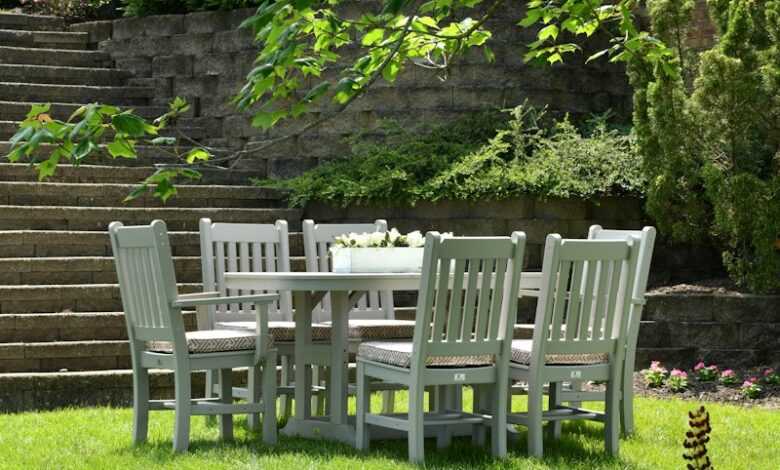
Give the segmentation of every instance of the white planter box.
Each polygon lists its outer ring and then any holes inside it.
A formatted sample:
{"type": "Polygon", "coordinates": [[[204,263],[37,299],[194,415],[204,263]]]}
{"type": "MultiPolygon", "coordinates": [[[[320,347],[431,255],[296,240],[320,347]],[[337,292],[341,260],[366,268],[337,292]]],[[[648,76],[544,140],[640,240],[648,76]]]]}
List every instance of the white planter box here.
{"type": "Polygon", "coordinates": [[[423,260],[424,248],[393,247],[391,248],[339,248],[331,252],[333,272],[342,273],[388,273],[421,272],[423,260]]]}

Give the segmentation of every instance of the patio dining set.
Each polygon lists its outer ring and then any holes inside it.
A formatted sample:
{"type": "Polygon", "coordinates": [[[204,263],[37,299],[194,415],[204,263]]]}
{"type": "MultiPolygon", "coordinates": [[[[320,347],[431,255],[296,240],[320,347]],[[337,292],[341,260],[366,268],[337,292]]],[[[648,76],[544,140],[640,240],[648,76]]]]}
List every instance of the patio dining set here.
{"type": "Polygon", "coordinates": [[[594,224],[585,239],[565,239],[556,234],[547,235],[541,273],[524,269],[526,236],[521,230],[505,237],[457,237],[428,232],[425,236],[421,269],[410,272],[334,272],[331,245],[342,234],[388,232],[385,220],[362,224],[317,224],[310,220],[302,222],[306,272],[292,272],[288,223],[262,224],[215,223],[201,219],[200,234],[203,292],[179,295],[166,225],[158,220],[146,226],[126,226],[114,221],[109,229],[127,325],[133,368],[133,441],[139,444],[147,439],[150,410],[175,410],[173,449],[179,452],[188,450],[191,415],[218,415],[220,437],[233,438],[233,414],[246,414],[248,428],[261,431],[265,444],[277,442],[277,418],[285,422],[281,434],[340,441],[366,451],[372,441],[406,437],[411,462],[424,462],[424,438],[435,437],[437,448],[447,447],[454,436],[470,436],[475,445],[484,446],[489,438],[492,455],[506,457],[509,442],[518,436],[517,424],[527,428],[528,454],[542,457],[545,421],[551,439],[559,438],[563,420],[590,420],[603,422],[606,452],[617,454],[620,431],[633,432],[632,381],[637,340],[656,229],[608,230],[594,224]],[[175,398],[151,400],[149,374],[152,369],[173,370],[175,398]],[[418,295],[413,319],[399,319],[393,293],[411,291],[418,295]],[[518,304],[523,297],[537,298],[534,324],[517,324],[518,304]],[[521,413],[511,409],[512,395],[527,394],[527,410],[521,413]],[[192,391],[192,372],[206,371],[205,390],[192,391]],[[187,332],[182,312],[195,309],[197,328],[187,332]],[[401,389],[408,392],[408,410],[398,410],[394,398],[401,389]],[[246,386],[233,386],[234,369],[247,368],[246,386]],[[582,402],[604,402],[602,411],[583,408],[582,402]],[[472,389],[472,403],[466,410],[463,387],[472,389]],[[371,394],[381,394],[381,409],[371,406],[371,394]],[[349,414],[349,396],[355,396],[356,414],[349,414]],[[604,383],[603,389],[584,387],[587,382],[604,383]]]}

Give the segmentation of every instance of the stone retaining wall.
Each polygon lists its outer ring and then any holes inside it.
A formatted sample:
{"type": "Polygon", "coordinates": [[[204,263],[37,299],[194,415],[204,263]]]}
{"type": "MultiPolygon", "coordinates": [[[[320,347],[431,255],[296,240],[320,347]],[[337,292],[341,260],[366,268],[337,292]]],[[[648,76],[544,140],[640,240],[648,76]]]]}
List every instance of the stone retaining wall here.
{"type": "Polygon", "coordinates": [[[650,293],[643,317],[639,341],[638,368],[646,368],[651,360],[660,360],[669,366],[692,368],[698,359],[729,367],[767,365],[780,366],[780,296],[767,296],[743,294],[700,294],[682,293],[678,294],[650,293]]]}
{"type": "MultiPolygon", "coordinates": [[[[458,235],[509,235],[513,230],[525,231],[527,236],[526,263],[529,268],[541,268],[541,260],[545,238],[549,233],[559,233],[565,237],[579,238],[587,236],[589,226],[599,224],[606,228],[633,229],[652,224],[642,210],[642,200],[628,197],[611,197],[592,200],[549,199],[545,200],[528,197],[501,201],[472,203],[445,201],[434,203],[421,203],[412,208],[401,208],[366,206],[353,206],[346,208],[338,208],[316,203],[308,205],[304,210],[304,217],[320,222],[365,222],[380,218],[387,219],[390,225],[402,231],[421,230],[451,231],[458,235]]],[[[656,243],[651,280],[652,285],[659,285],[723,275],[719,254],[709,247],[680,245],[671,246],[660,240],[656,243]]]]}
{"type": "MultiPolygon", "coordinates": [[[[487,62],[481,51],[474,51],[453,64],[445,82],[429,70],[411,66],[403,72],[393,87],[379,80],[372,92],[359,99],[345,112],[299,139],[282,143],[252,157],[245,165],[266,171],[271,178],[297,174],[324,159],[342,155],[347,150],[342,138],[358,130],[369,131],[376,129],[380,119],[393,118],[411,124],[447,120],[476,110],[517,105],[527,99],[538,105],[549,105],[551,110],[583,114],[613,109],[627,118],[630,108],[630,89],[621,66],[599,61],[586,65],[574,58],[566,64],[553,67],[531,67],[522,62],[522,45],[533,40],[534,30],[519,30],[515,23],[524,17],[521,2],[510,2],[509,6],[488,23],[495,35],[491,42],[496,58],[494,63],[487,62]]],[[[100,43],[101,49],[109,52],[119,69],[132,71],[135,75],[134,84],[155,87],[157,104],[166,104],[173,96],[184,96],[193,103],[192,113],[204,122],[212,143],[238,148],[250,141],[266,139],[286,134],[303,123],[303,119],[263,132],[250,126],[247,116],[241,114],[229,103],[254,65],[256,50],[251,33],[237,27],[253,10],[248,9],[226,12],[209,12],[122,19],[106,23],[76,26],[96,40],[107,37],[106,24],[112,26],[109,40],[100,43]]],[[[347,15],[358,15],[358,2],[345,6],[347,15]]]]}

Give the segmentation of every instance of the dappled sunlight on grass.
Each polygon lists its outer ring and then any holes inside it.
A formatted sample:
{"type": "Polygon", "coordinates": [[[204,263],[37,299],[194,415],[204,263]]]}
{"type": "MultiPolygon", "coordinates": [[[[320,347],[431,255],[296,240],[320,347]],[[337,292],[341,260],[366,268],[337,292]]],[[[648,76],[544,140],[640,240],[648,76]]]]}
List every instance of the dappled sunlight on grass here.
{"type": "MultiPolygon", "coordinates": [[[[91,468],[146,469],[161,468],[194,469],[198,468],[223,469],[262,468],[277,469],[398,469],[415,468],[406,462],[406,441],[373,441],[371,450],[365,454],[356,451],[349,446],[328,441],[281,437],[279,445],[271,448],[262,444],[259,434],[247,431],[245,416],[236,417],[236,441],[228,443],[219,442],[217,424],[208,425],[203,417],[193,418],[191,451],[183,456],[171,453],[173,413],[151,413],[148,443],[138,447],[131,446],[131,409],[92,408],[0,416],[0,468],[91,468]]],[[[682,443],[687,424],[687,411],[697,407],[695,402],[638,398],[636,403],[637,435],[621,441],[620,458],[611,458],[603,453],[603,426],[597,423],[565,423],[561,441],[545,440],[545,460],[536,460],[526,457],[525,430],[520,427],[517,441],[510,445],[510,458],[504,461],[495,461],[487,450],[473,446],[468,438],[455,439],[452,447],[442,451],[436,450],[433,439],[426,442],[426,467],[434,469],[457,468],[473,470],[482,469],[631,469],[682,468],[682,443]]],[[[709,452],[717,469],[780,468],[780,452],[769,429],[780,429],[780,415],[776,411],[710,404],[708,408],[712,418],[713,433],[709,452]]],[[[520,411],[525,408],[525,397],[514,397],[513,408],[520,411]]],[[[406,397],[399,393],[397,401],[399,408],[406,409],[406,397]]],[[[465,401],[469,407],[470,394],[466,392],[465,401]]],[[[379,406],[379,398],[374,396],[375,406],[379,406]]]]}

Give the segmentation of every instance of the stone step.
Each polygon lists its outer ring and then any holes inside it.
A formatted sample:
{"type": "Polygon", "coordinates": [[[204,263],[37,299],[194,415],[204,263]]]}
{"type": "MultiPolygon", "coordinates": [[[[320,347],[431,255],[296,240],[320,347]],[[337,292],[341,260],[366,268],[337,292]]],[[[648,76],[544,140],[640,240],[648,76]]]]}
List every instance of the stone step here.
{"type": "MultiPolygon", "coordinates": [[[[118,285],[114,284],[93,284],[89,285],[46,285],[0,286],[0,315],[10,313],[15,314],[61,312],[93,312],[122,311],[121,302],[118,285]]],[[[197,292],[201,290],[200,284],[179,284],[179,292],[184,293],[197,292]]]]}
{"type": "Polygon", "coordinates": [[[95,68],[16,64],[0,64],[0,81],[7,82],[16,82],[50,84],[61,84],[103,86],[118,86],[125,85],[131,74],[125,71],[107,68],[95,68]]]}
{"type": "MultiPolygon", "coordinates": [[[[25,119],[31,108],[34,103],[21,101],[0,101],[0,120],[15,121],[20,121],[25,119]]],[[[83,104],[71,103],[63,103],[51,102],[51,108],[49,114],[55,119],[65,121],[83,104]]],[[[133,106],[134,113],[147,119],[153,119],[165,113],[167,108],[160,106],[133,106]]],[[[101,69],[105,71],[110,69],[101,69]]]]}
{"type": "Polygon", "coordinates": [[[65,31],[66,25],[64,18],[56,16],[34,15],[30,15],[14,13],[0,13],[0,28],[5,29],[9,29],[35,31],[65,31]]]}
{"type": "Polygon", "coordinates": [[[272,223],[279,219],[288,220],[291,230],[300,230],[302,212],[297,209],[284,209],[280,208],[264,209],[229,208],[225,209],[215,208],[139,208],[117,207],[73,207],[0,205],[0,230],[106,230],[111,221],[121,221],[128,225],[147,224],[156,219],[164,220],[170,230],[197,230],[199,218],[207,217],[216,222],[272,223]]]}
{"type": "Polygon", "coordinates": [[[63,49],[52,49],[0,46],[0,63],[11,64],[21,64],[82,67],[109,67],[113,65],[113,61],[110,55],[106,53],[98,51],[78,51],[63,49]]]}
{"type": "MultiPolygon", "coordinates": [[[[7,258],[64,257],[103,257],[112,255],[109,239],[105,231],[59,231],[37,230],[15,230],[13,231],[0,231],[0,257],[7,258]]],[[[200,256],[198,232],[189,232],[173,231],[169,233],[171,241],[173,256],[200,256]]],[[[293,231],[290,235],[290,250],[292,256],[303,256],[303,248],[302,233],[293,231]]]]}
{"type": "MultiPolygon", "coordinates": [[[[64,313],[14,314],[0,315],[0,343],[34,343],[60,341],[112,340],[127,340],[127,333],[124,314],[120,312],[89,312],[85,313],[63,312],[64,313]]],[[[183,314],[186,330],[196,329],[196,320],[194,311],[187,311],[183,314]]]]}
{"type": "MultiPolygon", "coordinates": [[[[128,369],[93,371],[32,373],[28,372],[0,374],[0,412],[16,412],[79,406],[117,406],[126,407],[132,405],[132,371],[128,369]]],[[[156,399],[166,398],[170,399],[173,395],[173,375],[170,371],[151,370],[150,375],[151,398],[156,399]]],[[[204,373],[195,371],[192,375],[192,388],[194,397],[202,397],[204,388],[204,373]]],[[[233,380],[235,384],[244,383],[245,373],[237,369],[233,380]]]]}
{"type": "Polygon", "coordinates": [[[98,102],[116,105],[147,105],[154,96],[154,89],[146,87],[130,87],[69,85],[35,84],[11,82],[0,82],[0,100],[10,101],[55,102],[68,102],[73,103],[98,102]]]}
{"type": "MultiPolygon", "coordinates": [[[[154,173],[154,168],[142,166],[138,167],[132,167],[97,165],[81,165],[77,166],[60,164],[57,168],[55,175],[46,180],[52,182],[87,183],[107,183],[130,184],[138,183],[154,173]]],[[[178,181],[189,185],[210,184],[245,185],[250,183],[250,178],[265,176],[257,171],[243,170],[232,170],[202,169],[202,179],[178,181]]],[[[27,164],[19,163],[15,164],[0,163],[0,181],[38,181],[38,174],[27,164]]],[[[125,160],[116,159],[118,164],[125,160]]]]}
{"type": "MultiPolygon", "coordinates": [[[[49,258],[0,258],[0,285],[12,286],[25,285],[64,285],[85,284],[118,283],[117,279],[113,259],[109,257],[51,257],[49,258]]],[[[178,282],[194,283],[201,283],[201,273],[200,258],[196,256],[173,257],[178,282]]]]}
{"type": "Polygon", "coordinates": [[[150,193],[126,203],[122,202],[135,187],[134,185],[105,183],[100,184],[82,183],[14,182],[0,181],[0,204],[15,205],[39,205],[94,207],[118,206],[125,207],[181,207],[214,208],[275,208],[282,207],[284,194],[276,190],[251,186],[205,185],[177,185],[177,195],[164,203],[158,198],[153,197],[150,193]]]}
{"type": "MultiPolygon", "coordinates": [[[[0,285],[12,286],[25,285],[63,285],[109,283],[118,283],[112,256],[104,257],[59,257],[37,258],[0,258],[0,285]]],[[[191,283],[200,283],[202,279],[200,257],[196,255],[174,257],[174,263],[178,282],[191,283]]],[[[296,271],[305,271],[305,262],[302,256],[291,258],[292,269],[296,271]]]]}
{"type": "Polygon", "coordinates": [[[0,29],[0,43],[7,46],[52,49],[86,50],[88,46],[89,34],[85,32],[45,31],[34,31],[15,29],[0,29]]]}
{"type": "Polygon", "coordinates": [[[62,370],[75,371],[84,371],[114,369],[131,367],[128,342],[123,340],[87,340],[83,341],[66,341],[19,343],[0,343],[0,373],[19,372],[54,372],[62,370]]]}

